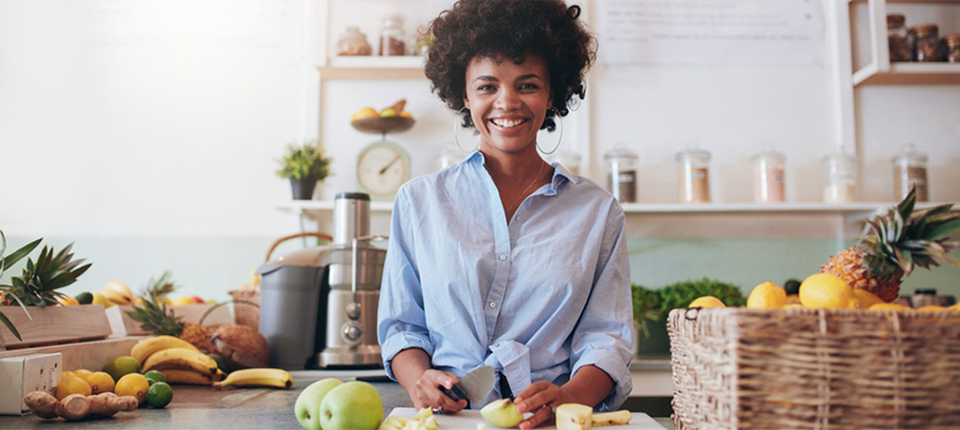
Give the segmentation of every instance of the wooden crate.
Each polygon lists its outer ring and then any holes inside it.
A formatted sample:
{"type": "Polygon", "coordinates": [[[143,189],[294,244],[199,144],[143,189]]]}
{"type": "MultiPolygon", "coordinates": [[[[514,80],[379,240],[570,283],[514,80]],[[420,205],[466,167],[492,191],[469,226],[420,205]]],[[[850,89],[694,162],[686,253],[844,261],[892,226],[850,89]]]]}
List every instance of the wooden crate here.
{"type": "Polygon", "coordinates": [[[703,429],[854,429],[871,428],[930,429],[960,428],[960,312],[872,311],[840,309],[770,309],[727,308],[723,309],[683,309],[671,311],[668,322],[670,335],[674,393],[674,425],[677,430],[703,429]]]}
{"type": "Polygon", "coordinates": [[[0,350],[9,350],[92,340],[103,339],[111,335],[112,331],[102,305],[78,305],[76,306],[66,306],[28,307],[30,318],[20,306],[8,306],[0,307],[0,311],[11,321],[21,335],[22,340],[16,338],[5,325],[0,324],[0,350]]]}

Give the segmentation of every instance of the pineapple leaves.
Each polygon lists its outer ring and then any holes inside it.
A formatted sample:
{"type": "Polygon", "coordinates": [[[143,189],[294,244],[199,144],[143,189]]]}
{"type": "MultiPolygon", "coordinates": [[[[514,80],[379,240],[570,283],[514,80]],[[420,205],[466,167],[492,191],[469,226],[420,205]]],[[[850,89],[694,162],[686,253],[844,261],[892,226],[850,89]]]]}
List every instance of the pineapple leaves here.
{"type": "Polygon", "coordinates": [[[2,313],[0,313],[0,320],[14,335],[18,340],[22,341],[22,337],[16,329],[12,322],[2,313]]]}
{"type": "Polygon", "coordinates": [[[20,260],[34,250],[41,242],[43,238],[39,238],[15,251],[8,256],[2,257],[2,261],[0,261],[0,273],[6,268],[10,268],[20,260]]]}
{"type": "Polygon", "coordinates": [[[899,265],[904,272],[904,276],[909,276],[912,272],[914,267],[911,252],[907,250],[902,250],[898,248],[895,248],[896,255],[899,265]]]}
{"type": "Polygon", "coordinates": [[[934,226],[925,234],[924,239],[931,241],[935,241],[943,239],[960,232],[960,216],[954,216],[953,218],[938,224],[939,225],[934,226]]]}
{"type": "Polygon", "coordinates": [[[913,186],[907,196],[898,204],[897,209],[897,213],[900,215],[901,219],[908,219],[914,208],[916,200],[916,190],[915,186],[913,186]]]}

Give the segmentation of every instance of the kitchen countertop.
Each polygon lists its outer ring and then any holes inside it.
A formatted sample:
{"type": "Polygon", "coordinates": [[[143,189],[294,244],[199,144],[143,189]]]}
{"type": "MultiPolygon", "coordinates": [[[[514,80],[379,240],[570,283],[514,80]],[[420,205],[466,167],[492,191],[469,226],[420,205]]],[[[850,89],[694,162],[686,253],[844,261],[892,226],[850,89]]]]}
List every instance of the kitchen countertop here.
{"type": "MultiPolygon", "coordinates": [[[[336,377],[345,380],[371,375],[371,383],[381,395],[385,416],[396,407],[412,407],[412,403],[400,384],[392,382],[380,382],[376,376],[382,374],[381,371],[303,371],[291,372],[295,382],[291,389],[285,390],[252,388],[217,391],[209,387],[176,385],[172,402],[164,409],[141,408],[134,412],[121,412],[110,418],[93,419],[71,422],[61,420],[44,420],[32,415],[17,416],[0,416],[0,429],[50,429],[55,425],[56,429],[159,428],[192,429],[214,429],[218,428],[245,429],[252,428],[301,429],[293,413],[293,407],[300,392],[313,381],[329,377],[336,377]]],[[[655,418],[656,421],[668,429],[673,429],[672,422],[667,418],[655,418]]]]}

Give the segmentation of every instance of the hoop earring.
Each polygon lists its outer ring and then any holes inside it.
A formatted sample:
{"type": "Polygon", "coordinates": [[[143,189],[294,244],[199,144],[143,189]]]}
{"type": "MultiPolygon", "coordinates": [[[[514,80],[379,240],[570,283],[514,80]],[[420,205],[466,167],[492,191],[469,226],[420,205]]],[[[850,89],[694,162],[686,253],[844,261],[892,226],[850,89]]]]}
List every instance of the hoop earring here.
{"type": "Polygon", "coordinates": [[[550,155],[557,151],[561,143],[563,133],[562,118],[559,113],[559,112],[555,107],[551,107],[556,113],[556,117],[559,124],[560,132],[558,140],[556,145],[553,150],[548,152],[543,150],[537,142],[537,149],[541,152],[546,155],[550,155]]]}
{"type": "Polygon", "coordinates": [[[473,152],[479,148],[480,144],[480,139],[478,139],[477,145],[471,150],[465,150],[460,144],[458,137],[458,128],[459,130],[458,124],[462,112],[466,109],[466,105],[460,109],[455,117],[453,125],[453,133],[456,144],[461,151],[468,154],[473,152]]]}

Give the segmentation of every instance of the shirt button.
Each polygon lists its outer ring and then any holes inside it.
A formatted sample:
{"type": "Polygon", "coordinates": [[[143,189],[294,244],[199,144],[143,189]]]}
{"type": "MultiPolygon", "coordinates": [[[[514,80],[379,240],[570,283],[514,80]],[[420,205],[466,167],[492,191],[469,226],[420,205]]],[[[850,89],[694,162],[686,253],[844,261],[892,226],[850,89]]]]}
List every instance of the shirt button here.
{"type": "Polygon", "coordinates": [[[506,256],[504,255],[500,255],[499,258],[501,261],[505,261],[506,260],[506,256]]]}
{"type": "Polygon", "coordinates": [[[490,302],[489,306],[492,308],[495,308],[496,307],[496,303],[494,302],[490,302]]]}

